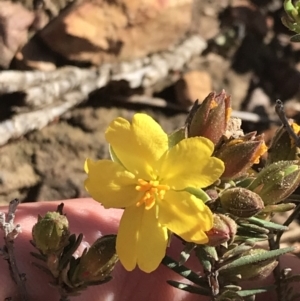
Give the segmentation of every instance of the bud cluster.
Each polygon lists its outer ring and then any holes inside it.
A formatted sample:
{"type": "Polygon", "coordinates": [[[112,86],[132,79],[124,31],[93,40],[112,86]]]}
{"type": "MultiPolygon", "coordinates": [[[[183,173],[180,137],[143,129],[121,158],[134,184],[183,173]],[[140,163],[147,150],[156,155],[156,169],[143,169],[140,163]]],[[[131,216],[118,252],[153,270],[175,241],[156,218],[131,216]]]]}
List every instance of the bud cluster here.
{"type": "Polygon", "coordinates": [[[285,0],[283,6],[286,13],[281,19],[282,23],[289,29],[297,34],[291,37],[291,41],[294,42],[299,42],[300,40],[300,2],[296,0],[295,5],[294,5],[292,0],[285,0]]]}
{"type": "MultiPolygon", "coordinates": [[[[201,195],[196,193],[194,195],[205,201],[213,213],[213,228],[206,232],[209,241],[204,245],[187,244],[181,255],[182,258],[187,259],[194,250],[205,271],[209,278],[209,288],[203,284],[203,288],[209,289],[214,296],[219,300],[241,300],[242,288],[233,286],[232,282],[247,280],[259,280],[265,278],[276,268],[278,256],[292,251],[293,248],[280,249],[278,245],[275,249],[267,250],[255,247],[256,243],[263,241],[272,241],[276,234],[287,230],[287,227],[270,221],[275,213],[293,210],[296,205],[289,199],[300,184],[300,171],[299,148],[287,130],[285,126],[279,128],[268,148],[263,134],[259,135],[255,132],[244,134],[240,127],[241,121],[230,116],[231,112],[230,98],[223,90],[220,94],[212,93],[200,104],[196,102],[187,119],[185,129],[180,131],[188,137],[204,136],[212,141],[215,146],[213,155],[224,162],[225,169],[219,181],[203,190],[201,195]],[[207,195],[203,198],[203,193],[207,195]]],[[[300,128],[297,124],[290,122],[290,127],[298,137],[300,128]]],[[[187,190],[193,194],[192,189],[187,190]]],[[[254,289],[253,296],[257,293],[254,289]]],[[[181,260],[182,265],[185,260],[181,260]]]]}
{"type": "Polygon", "coordinates": [[[111,279],[110,275],[118,259],[115,249],[116,235],[109,235],[98,238],[89,249],[85,249],[80,257],[75,258],[73,255],[82,241],[82,234],[76,238],[76,234],[71,234],[69,230],[69,223],[67,218],[62,212],[62,208],[60,205],[56,212],[48,212],[43,217],[39,215],[37,223],[33,226],[32,233],[33,240],[32,243],[40,254],[34,253],[31,254],[45,263],[46,267],[39,264],[35,264],[44,270],[46,269],[53,275],[55,285],[60,287],[61,294],[65,296],[73,295],[85,289],[90,285],[105,283],[111,279]]]}

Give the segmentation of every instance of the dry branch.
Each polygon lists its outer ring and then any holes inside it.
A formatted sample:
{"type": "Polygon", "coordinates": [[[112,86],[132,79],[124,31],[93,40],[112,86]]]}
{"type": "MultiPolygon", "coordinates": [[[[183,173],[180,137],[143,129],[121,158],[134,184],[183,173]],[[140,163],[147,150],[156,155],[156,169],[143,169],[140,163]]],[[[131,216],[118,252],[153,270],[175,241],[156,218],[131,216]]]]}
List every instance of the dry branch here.
{"type": "Polygon", "coordinates": [[[22,92],[26,95],[24,101],[28,108],[36,111],[16,115],[11,119],[0,123],[0,146],[6,143],[11,139],[17,138],[35,129],[40,129],[59,116],[88,98],[89,94],[97,89],[101,88],[113,81],[126,80],[131,88],[142,87],[146,88],[151,87],[161,81],[165,81],[170,76],[169,82],[175,79],[173,74],[184,69],[186,64],[195,56],[200,55],[206,47],[206,43],[200,36],[191,36],[172,49],[130,62],[126,62],[115,65],[106,64],[97,68],[81,68],[70,66],[58,69],[50,72],[32,71],[20,72],[22,71],[4,71],[0,73],[0,94],[16,92],[22,92]]]}
{"type": "Polygon", "coordinates": [[[16,139],[21,137],[25,134],[33,130],[37,129],[41,129],[52,121],[66,112],[73,107],[80,103],[82,100],[83,95],[81,91],[76,90],[69,93],[62,97],[60,102],[48,107],[34,112],[24,113],[16,115],[10,119],[0,123],[0,145],[5,145],[10,139],[16,139]]]}
{"type": "MultiPolygon", "coordinates": [[[[167,77],[175,71],[181,71],[193,56],[199,55],[206,48],[206,42],[198,36],[193,36],[188,38],[181,44],[171,50],[133,61],[121,63],[117,66],[107,64],[102,66],[97,69],[93,68],[88,69],[75,67],[71,66],[58,69],[50,72],[32,71],[23,72],[19,71],[3,71],[0,75],[0,93],[8,93],[20,91],[26,94],[25,102],[31,107],[36,108],[43,107],[44,105],[53,103],[63,95],[74,89],[85,90],[81,87],[86,87],[87,83],[92,81],[96,83],[95,88],[101,88],[111,81],[126,80],[131,88],[142,87],[150,87],[167,77]]],[[[87,94],[93,91],[91,89],[87,94]]]]}

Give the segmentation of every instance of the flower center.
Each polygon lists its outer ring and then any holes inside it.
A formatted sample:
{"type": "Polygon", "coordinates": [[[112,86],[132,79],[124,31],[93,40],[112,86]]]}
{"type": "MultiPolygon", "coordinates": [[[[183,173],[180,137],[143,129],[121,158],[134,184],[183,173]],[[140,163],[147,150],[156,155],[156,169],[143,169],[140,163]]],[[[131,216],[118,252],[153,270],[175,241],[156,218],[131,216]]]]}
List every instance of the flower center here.
{"type": "Polygon", "coordinates": [[[159,184],[159,181],[146,181],[142,179],[138,179],[138,184],[140,184],[136,186],[136,190],[139,191],[144,192],[144,194],[142,198],[137,202],[136,206],[138,207],[145,203],[145,209],[151,209],[154,205],[157,198],[162,199],[163,199],[166,192],[166,191],[170,189],[171,188],[167,185],[163,185],[159,184]]]}

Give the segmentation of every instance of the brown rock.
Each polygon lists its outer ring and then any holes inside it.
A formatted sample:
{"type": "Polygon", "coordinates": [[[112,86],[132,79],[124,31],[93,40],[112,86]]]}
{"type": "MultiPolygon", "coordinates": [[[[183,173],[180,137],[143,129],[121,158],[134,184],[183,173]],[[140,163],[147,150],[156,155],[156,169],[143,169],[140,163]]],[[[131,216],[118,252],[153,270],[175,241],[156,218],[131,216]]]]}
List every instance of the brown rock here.
{"type": "Polygon", "coordinates": [[[35,69],[43,71],[51,71],[56,69],[56,55],[47,47],[38,41],[37,37],[35,36],[16,54],[14,62],[13,67],[19,69],[35,69]]]}
{"type": "Polygon", "coordinates": [[[178,102],[185,106],[190,106],[198,99],[201,103],[207,95],[213,90],[211,77],[207,71],[194,70],[186,73],[175,85],[175,90],[178,102]]]}
{"type": "Polygon", "coordinates": [[[1,53],[0,60],[0,66],[4,68],[8,68],[12,59],[16,53],[27,41],[28,29],[34,20],[34,14],[26,9],[21,4],[17,3],[13,3],[9,1],[1,1],[0,4],[0,53],[1,53]]]}
{"type": "Polygon", "coordinates": [[[91,62],[93,64],[98,65],[104,62],[112,62],[132,59],[145,56],[150,53],[163,50],[180,40],[190,26],[191,16],[192,0],[183,0],[179,1],[167,0],[149,0],[145,1],[131,0],[122,0],[114,1],[96,0],[92,2],[87,0],[72,7],[68,10],[62,13],[40,32],[40,36],[47,45],[53,50],[70,60],[91,62]]]}

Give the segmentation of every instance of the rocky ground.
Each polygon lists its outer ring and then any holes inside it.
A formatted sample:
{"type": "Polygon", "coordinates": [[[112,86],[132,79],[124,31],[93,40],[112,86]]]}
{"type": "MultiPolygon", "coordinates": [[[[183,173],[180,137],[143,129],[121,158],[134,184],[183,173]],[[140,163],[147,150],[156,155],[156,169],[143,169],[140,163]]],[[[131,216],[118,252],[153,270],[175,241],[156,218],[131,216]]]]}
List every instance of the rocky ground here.
{"type": "MultiPolygon", "coordinates": [[[[175,109],[156,107],[156,105],[132,104],[114,101],[117,97],[112,97],[110,90],[102,89],[91,95],[88,101],[69,111],[41,130],[32,132],[17,140],[12,141],[1,147],[0,152],[0,203],[4,204],[14,198],[19,198],[24,202],[63,199],[87,196],[83,186],[85,175],[83,169],[84,160],[88,157],[96,159],[108,157],[108,147],[104,138],[104,132],[111,120],[118,116],[129,118],[136,112],[146,112],[155,118],[168,133],[184,123],[187,106],[196,98],[202,98],[211,90],[219,91],[224,88],[232,97],[234,110],[258,114],[261,123],[245,122],[245,130],[258,130],[263,131],[271,127],[274,116],[273,105],[276,98],[280,98],[288,104],[292,115],[298,115],[299,87],[300,78],[299,67],[299,52],[297,44],[290,43],[288,38],[290,34],[279,22],[282,14],[281,1],[234,1],[234,5],[230,6],[227,1],[195,1],[199,4],[192,10],[196,16],[193,23],[193,32],[203,36],[208,45],[201,55],[194,59],[192,71],[183,72],[181,78],[160,91],[157,91],[151,95],[182,107],[175,109]],[[197,14],[201,14],[202,18],[197,18],[197,14]]],[[[16,65],[16,58],[10,66],[16,65]]],[[[122,96],[120,91],[115,95],[122,96]]]]}

